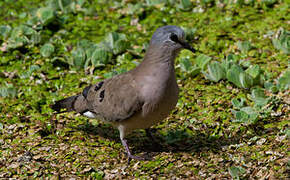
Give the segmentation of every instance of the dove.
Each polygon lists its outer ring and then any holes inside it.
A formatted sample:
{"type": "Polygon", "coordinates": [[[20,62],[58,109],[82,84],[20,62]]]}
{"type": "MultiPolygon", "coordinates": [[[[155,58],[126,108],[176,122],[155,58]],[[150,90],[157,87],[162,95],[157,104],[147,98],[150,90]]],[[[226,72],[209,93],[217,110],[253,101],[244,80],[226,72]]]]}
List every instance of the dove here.
{"type": "Polygon", "coordinates": [[[126,136],[136,129],[143,129],[147,130],[152,126],[158,123],[168,116],[171,111],[175,108],[178,100],[179,89],[176,79],[174,62],[179,53],[183,49],[187,49],[193,52],[196,51],[185,41],[185,32],[179,27],[171,25],[167,25],[159,28],[154,32],[149,45],[142,62],[135,68],[129,71],[104,80],[96,84],[85,87],[82,92],[73,96],[65,98],[54,103],[51,108],[59,113],[74,111],[83,115],[89,118],[94,118],[109,124],[118,129],[120,134],[120,139],[127,153],[129,159],[144,160],[144,157],[134,156],[131,152],[129,148],[126,136]]]}

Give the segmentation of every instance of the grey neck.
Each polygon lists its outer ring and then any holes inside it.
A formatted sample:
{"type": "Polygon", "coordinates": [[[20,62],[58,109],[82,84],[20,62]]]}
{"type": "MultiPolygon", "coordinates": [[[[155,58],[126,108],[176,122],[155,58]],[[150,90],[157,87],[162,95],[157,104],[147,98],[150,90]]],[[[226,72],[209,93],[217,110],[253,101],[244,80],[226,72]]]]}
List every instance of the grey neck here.
{"type": "Polygon", "coordinates": [[[143,61],[133,70],[133,75],[134,73],[136,77],[148,76],[152,76],[158,78],[168,79],[169,78],[173,75],[175,79],[175,76],[174,61],[179,51],[174,51],[171,49],[167,47],[155,47],[151,45],[148,49],[146,53],[143,61]]]}
{"type": "Polygon", "coordinates": [[[174,65],[174,61],[178,53],[170,48],[166,47],[158,47],[151,45],[150,46],[145,55],[144,59],[141,63],[140,65],[150,66],[158,64],[167,64],[173,67],[174,65]]]}

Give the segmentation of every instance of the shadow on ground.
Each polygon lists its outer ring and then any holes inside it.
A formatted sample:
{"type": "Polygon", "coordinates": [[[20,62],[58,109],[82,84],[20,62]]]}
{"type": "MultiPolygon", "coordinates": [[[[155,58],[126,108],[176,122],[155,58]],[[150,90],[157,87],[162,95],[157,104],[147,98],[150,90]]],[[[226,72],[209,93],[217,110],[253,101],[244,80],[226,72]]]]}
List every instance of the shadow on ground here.
{"type": "MultiPolygon", "coordinates": [[[[197,132],[193,130],[187,129],[180,129],[170,130],[166,131],[165,135],[160,134],[156,128],[153,134],[155,138],[155,142],[159,144],[154,143],[146,134],[144,130],[137,130],[129,135],[127,138],[130,146],[134,153],[138,153],[145,152],[149,153],[158,152],[201,152],[210,150],[215,152],[219,152],[223,146],[238,144],[244,141],[249,139],[254,136],[259,135],[266,133],[262,125],[256,124],[257,125],[246,126],[245,129],[250,129],[256,133],[249,136],[245,136],[245,130],[236,132],[234,136],[228,137],[223,136],[218,138],[215,138],[210,135],[212,133],[212,129],[208,128],[208,129],[202,132],[197,132]],[[193,136],[189,131],[190,132],[194,132],[193,136]]],[[[101,136],[112,141],[120,142],[118,130],[107,124],[102,124],[94,125],[87,123],[73,128],[79,131],[83,131],[84,133],[93,135],[97,136],[101,136]]]]}

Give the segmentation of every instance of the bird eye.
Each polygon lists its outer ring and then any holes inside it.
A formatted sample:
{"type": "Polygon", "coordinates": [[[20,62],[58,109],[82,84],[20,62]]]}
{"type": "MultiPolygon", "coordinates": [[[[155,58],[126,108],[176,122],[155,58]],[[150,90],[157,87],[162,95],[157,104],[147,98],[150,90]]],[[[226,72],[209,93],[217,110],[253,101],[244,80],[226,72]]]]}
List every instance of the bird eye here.
{"type": "Polygon", "coordinates": [[[175,42],[179,42],[178,37],[176,34],[172,33],[170,36],[170,39],[175,42]]]}

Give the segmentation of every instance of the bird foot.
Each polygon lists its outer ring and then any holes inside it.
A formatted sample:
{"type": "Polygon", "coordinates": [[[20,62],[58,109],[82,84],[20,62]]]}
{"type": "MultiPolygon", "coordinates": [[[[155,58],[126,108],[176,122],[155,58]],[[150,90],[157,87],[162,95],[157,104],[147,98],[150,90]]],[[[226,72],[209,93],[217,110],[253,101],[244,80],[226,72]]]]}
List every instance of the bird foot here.
{"type": "Polygon", "coordinates": [[[141,159],[141,161],[145,160],[149,160],[149,158],[144,156],[136,156],[132,155],[127,144],[127,140],[125,139],[120,140],[122,141],[122,143],[126,150],[128,157],[128,165],[132,159],[138,160],[140,161],[141,159]]]}

